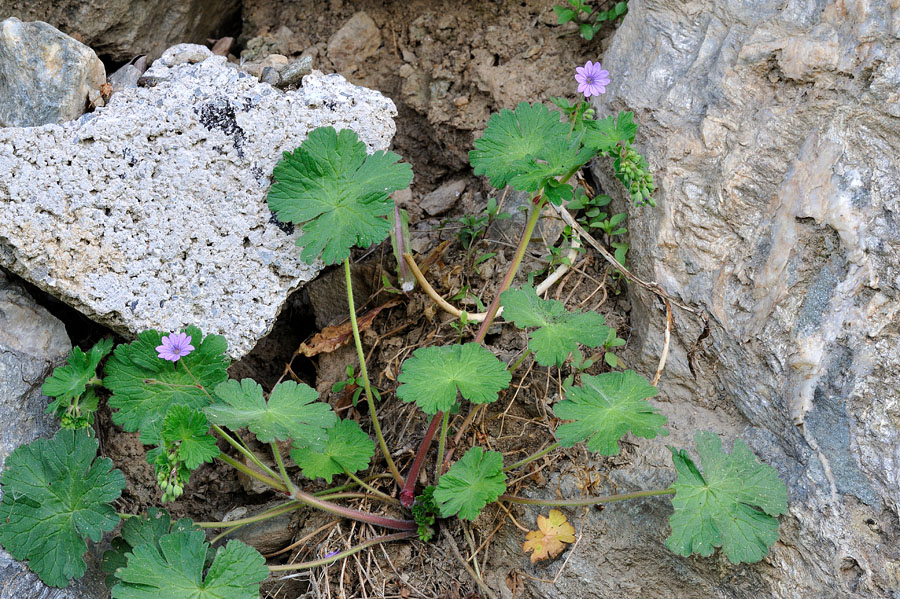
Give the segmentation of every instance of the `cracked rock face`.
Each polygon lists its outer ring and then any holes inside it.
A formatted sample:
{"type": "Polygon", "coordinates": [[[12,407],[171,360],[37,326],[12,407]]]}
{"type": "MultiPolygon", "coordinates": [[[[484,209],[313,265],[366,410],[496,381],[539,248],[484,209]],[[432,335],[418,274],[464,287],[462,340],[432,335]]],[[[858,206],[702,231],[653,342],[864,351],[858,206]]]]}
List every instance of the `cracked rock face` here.
{"type": "Polygon", "coordinates": [[[232,359],[246,354],[271,327],[289,293],[316,275],[321,265],[304,265],[294,244],[299,232],[275,220],[265,202],[272,170],[282,153],[299,146],[311,130],[322,125],[355,130],[370,152],[387,148],[395,132],[393,103],[378,92],[350,85],[341,76],[311,73],[298,90],[284,93],[227,64],[224,57],[214,56],[204,47],[184,44],[169,49],[143,76],[144,86],[117,91],[108,106],[63,125],[0,129],[0,264],[128,338],[149,327],[169,332],[190,324],[227,338],[232,359]]]}
{"type": "MultiPolygon", "coordinates": [[[[782,540],[762,563],[739,568],[676,558],[619,571],[609,563],[594,568],[599,581],[611,577],[638,593],[663,575],[707,596],[798,598],[900,598],[900,523],[897,518],[900,493],[900,287],[900,9],[895,2],[797,1],[717,2],[713,0],[633,0],[602,63],[611,71],[612,85],[597,106],[599,114],[632,109],[639,124],[637,147],[647,156],[660,189],[657,209],[630,209],[631,267],[645,280],[655,280],[673,296],[710,314],[709,335],[697,317],[675,308],[676,328],[659,391],[673,434],[665,441],[683,447],[698,427],[745,439],[762,459],[776,467],[790,489],[790,514],[782,519],[782,540]]],[[[643,371],[653,373],[662,348],[666,316],[658,300],[632,284],[634,338],[643,371]]],[[[665,502],[653,502],[631,516],[620,507],[603,513],[626,528],[613,542],[622,554],[637,556],[646,540],[628,529],[642,523],[658,530],[657,543],[667,534],[665,502]]],[[[620,483],[638,485],[666,465],[665,450],[650,442],[647,457],[620,476],[620,483]]],[[[597,170],[607,191],[621,191],[603,167],[597,170]]],[[[578,584],[578,561],[573,561],[563,584],[578,584]]],[[[601,534],[605,520],[598,517],[585,533],[601,534]]],[[[675,588],[673,596],[694,597],[675,588]]]]}

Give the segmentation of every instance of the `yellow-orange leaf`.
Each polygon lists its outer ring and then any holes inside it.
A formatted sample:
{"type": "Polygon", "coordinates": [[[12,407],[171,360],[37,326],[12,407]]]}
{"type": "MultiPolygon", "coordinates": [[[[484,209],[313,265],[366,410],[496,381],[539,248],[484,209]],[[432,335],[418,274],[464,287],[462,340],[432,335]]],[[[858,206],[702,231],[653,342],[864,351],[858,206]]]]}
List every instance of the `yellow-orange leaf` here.
{"type": "Polygon", "coordinates": [[[524,552],[532,552],[530,558],[532,563],[556,557],[564,550],[566,544],[575,542],[575,529],[567,520],[564,514],[559,510],[551,509],[548,518],[538,514],[537,521],[539,530],[527,533],[523,548],[524,552]]]}

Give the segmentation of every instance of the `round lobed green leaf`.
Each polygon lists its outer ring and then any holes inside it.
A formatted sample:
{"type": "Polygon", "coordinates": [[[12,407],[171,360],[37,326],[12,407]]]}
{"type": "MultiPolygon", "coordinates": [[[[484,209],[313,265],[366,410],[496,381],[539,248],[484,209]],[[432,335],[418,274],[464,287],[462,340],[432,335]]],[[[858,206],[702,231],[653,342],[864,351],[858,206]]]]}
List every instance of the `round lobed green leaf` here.
{"type": "Polygon", "coordinates": [[[291,153],[286,152],[273,171],[275,181],[268,194],[268,204],[280,221],[301,224],[303,233],[296,244],[303,248],[301,258],[309,264],[320,257],[328,265],[348,259],[351,246],[366,248],[385,239],[391,230],[391,224],[385,219],[394,209],[389,193],[408,187],[413,177],[410,165],[397,162],[401,159],[396,153],[379,151],[367,156],[365,146],[351,129],[345,129],[338,132],[331,126],[314,129],[302,144],[291,153]]]}
{"type": "Polygon", "coordinates": [[[664,427],[668,419],[648,402],[647,398],[656,396],[659,391],[644,378],[633,371],[609,372],[596,376],[582,375],[582,387],[572,387],[566,391],[567,399],[556,404],[552,409],[559,419],[575,421],[558,426],[556,436],[562,447],[568,447],[585,440],[588,450],[606,455],[616,455],[619,451],[618,441],[628,432],[640,437],[649,439],[669,434],[664,427]]]}
{"type": "Polygon", "coordinates": [[[140,430],[142,444],[160,446],[163,421],[171,406],[178,405],[201,409],[210,403],[210,391],[227,378],[228,360],[225,355],[227,343],[221,335],[203,335],[197,327],[188,327],[184,329],[196,349],[175,363],[159,358],[156,349],[162,342],[163,333],[152,330],[141,332],[135,342],[118,346],[106,364],[103,385],[113,393],[108,402],[111,408],[118,409],[113,414],[113,421],[129,432],[140,430]]]}
{"type": "Polygon", "coordinates": [[[451,467],[449,471],[442,476],[432,496],[440,510],[442,517],[448,517],[458,513],[459,517],[466,520],[475,520],[487,503],[495,501],[506,489],[502,455],[495,451],[486,451],[477,446],[469,449],[464,456],[451,467]]]}
{"type": "Polygon", "coordinates": [[[532,287],[524,287],[518,290],[507,290],[501,296],[504,318],[520,327],[538,327],[529,334],[529,348],[535,355],[535,360],[542,366],[560,366],[574,352],[578,350],[578,343],[592,348],[602,346],[611,332],[602,315],[594,312],[567,312],[561,301],[540,299],[532,287]]]}
{"type": "Polygon", "coordinates": [[[787,512],[787,490],[774,468],[760,462],[743,441],[735,440],[731,454],[724,453],[719,437],[707,431],[699,431],[694,438],[703,468],[702,474],[686,451],[670,448],[678,476],[672,487],[676,492],[673,502],[674,512],[670,519],[672,532],[666,541],[667,548],[684,557],[694,553],[704,556],[710,556],[716,547],[722,547],[729,560],[734,564],[756,562],[762,559],[779,537],[777,516],[787,512]]]}
{"type": "Polygon", "coordinates": [[[170,533],[159,538],[157,542],[138,545],[127,556],[127,566],[116,571],[120,582],[112,588],[112,599],[259,599],[260,583],[268,577],[269,572],[264,559],[256,550],[240,541],[231,539],[225,547],[219,547],[212,562],[204,576],[207,555],[211,550],[202,531],[189,530],[170,533]]]}
{"type": "Polygon", "coordinates": [[[428,415],[449,410],[457,401],[457,392],[473,403],[490,403],[497,400],[499,391],[508,387],[512,377],[506,367],[491,351],[475,343],[438,347],[419,348],[404,363],[397,381],[401,383],[396,392],[398,397],[408,403],[413,402],[428,415]]]}
{"type": "Polygon", "coordinates": [[[204,410],[213,423],[236,430],[246,426],[263,443],[270,443],[276,440],[284,441],[294,440],[297,446],[308,446],[321,447],[326,437],[326,430],[338,420],[328,404],[316,401],[319,393],[307,385],[290,381],[285,381],[275,386],[270,394],[268,402],[264,399],[262,387],[250,378],[240,381],[230,380],[219,385],[214,390],[217,402],[204,410]]]}
{"type": "Polygon", "coordinates": [[[300,466],[304,476],[311,479],[322,476],[330,485],[333,475],[346,471],[352,473],[366,469],[374,453],[374,443],[355,420],[341,420],[327,431],[328,438],[321,450],[308,447],[299,447],[292,450],[290,454],[295,463],[300,466]]]}
{"type": "Polygon", "coordinates": [[[110,503],[119,498],[126,484],[122,472],[112,469],[112,462],[106,458],[95,459],[99,443],[85,431],[60,430],[52,439],[40,439],[18,448],[7,458],[2,480],[3,497],[0,503],[0,543],[16,560],[28,560],[28,566],[49,586],[66,587],[72,579],[84,576],[86,565],[83,556],[87,550],[86,538],[98,543],[105,532],[113,530],[120,520],[110,503]]]}

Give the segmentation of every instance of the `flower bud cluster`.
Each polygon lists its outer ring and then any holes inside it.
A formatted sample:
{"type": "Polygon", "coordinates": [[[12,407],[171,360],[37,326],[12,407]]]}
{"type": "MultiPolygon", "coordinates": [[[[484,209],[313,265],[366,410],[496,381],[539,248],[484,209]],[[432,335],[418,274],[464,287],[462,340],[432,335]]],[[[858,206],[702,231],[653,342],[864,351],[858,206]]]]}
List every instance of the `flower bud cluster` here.
{"type": "Polygon", "coordinates": [[[189,475],[189,471],[180,461],[177,456],[177,447],[162,452],[157,458],[154,465],[156,469],[158,486],[163,490],[162,502],[164,503],[175,500],[183,494],[185,485],[189,475]]]}
{"type": "Polygon", "coordinates": [[[643,156],[634,150],[629,145],[624,147],[615,162],[616,175],[626,187],[635,205],[647,205],[656,206],[652,196],[656,188],[646,160],[643,156]]]}

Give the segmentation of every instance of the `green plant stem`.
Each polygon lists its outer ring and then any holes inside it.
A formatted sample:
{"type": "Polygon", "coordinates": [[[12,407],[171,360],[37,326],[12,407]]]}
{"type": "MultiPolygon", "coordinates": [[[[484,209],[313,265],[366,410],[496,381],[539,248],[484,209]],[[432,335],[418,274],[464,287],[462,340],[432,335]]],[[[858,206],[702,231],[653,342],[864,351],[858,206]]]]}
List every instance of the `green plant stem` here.
{"type": "Polygon", "coordinates": [[[525,465],[540,458],[554,450],[560,446],[559,442],[555,442],[544,449],[521,460],[511,465],[504,468],[502,472],[507,472],[525,465]]]}
{"type": "Polygon", "coordinates": [[[256,471],[242,463],[232,458],[226,454],[221,453],[216,457],[219,459],[245,474],[262,482],[270,486],[274,489],[287,493],[288,491],[282,482],[276,478],[272,478],[256,471]]]}
{"type": "Polygon", "coordinates": [[[415,532],[402,532],[388,535],[379,536],[364,542],[349,549],[331,556],[317,560],[292,564],[269,566],[270,572],[283,572],[307,569],[326,565],[353,555],[372,546],[382,543],[414,537],[418,534],[415,532]]]}
{"type": "MultiPolygon", "coordinates": [[[[323,490],[313,493],[314,496],[319,497],[329,495],[359,486],[356,482],[350,482],[339,486],[323,490]]],[[[394,478],[389,474],[375,474],[362,479],[367,482],[381,478],[394,478]]]]}
{"type": "Polygon", "coordinates": [[[253,523],[263,521],[270,518],[299,509],[304,505],[294,499],[281,505],[272,508],[251,517],[226,521],[220,521],[194,522],[194,525],[200,528],[218,529],[219,528],[234,528],[253,523]]]}
{"type": "Polygon", "coordinates": [[[368,513],[331,503],[315,496],[304,492],[298,489],[293,494],[293,498],[305,504],[310,506],[338,516],[387,528],[406,531],[417,530],[417,524],[412,520],[400,520],[368,513]]]}
{"type": "Polygon", "coordinates": [[[506,274],[499,287],[474,340],[477,343],[483,343],[490,325],[492,324],[500,305],[500,295],[509,288],[522,262],[545,202],[543,194],[532,199],[532,204],[526,224],[515,253],[506,274]]]}
{"type": "Polygon", "coordinates": [[[512,365],[508,367],[509,372],[512,373],[516,371],[521,365],[531,354],[531,350],[526,350],[520,358],[515,361],[512,365]]]}
{"type": "Polygon", "coordinates": [[[368,484],[345,468],[344,471],[346,475],[359,485],[367,490],[371,493],[391,503],[399,504],[398,500],[380,491],[368,484]]]}
{"type": "Polygon", "coordinates": [[[346,499],[361,499],[378,500],[395,504],[398,503],[396,499],[388,496],[376,495],[359,492],[340,492],[323,495],[315,495],[315,497],[323,500],[346,499]]]}
{"type": "MultiPolygon", "coordinates": [[[[509,288],[521,264],[545,203],[544,196],[540,194],[532,199],[532,204],[524,230],[511,263],[494,297],[476,334],[474,342],[483,344],[488,330],[494,319],[500,307],[500,295],[509,288]]],[[[458,430],[453,444],[443,461],[448,462],[452,457],[455,447],[468,425],[467,423],[458,430]]],[[[479,404],[473,408],[466,420],[469,423],[473,421],[479,410],[488,404],[479,404]]],[[[442,470],[445,464],[438,464],[437,471],[442,470]]],[[[574,171],[566,176],[565,181],[573,175],[574,171]]]]}
{"type": "Polygon", "coordinates": [[[449,424],[449,412],[445,412],[442,419],[441,428],[438,445],[438,453],[437,455],[434,484],[438,485],[442,472],[443,459],[445,450],[447,433],[449,424]]]}
{"type": "MultiPolygon", "coordinates": [[[[218,541],[235,532],[241,528],[252,523],[250,522],[246,522],[229,528],[227,528],[215,536],[210,541],[210,545],[215,545],[218,541]]],[[[272,517],[291,510],[278,511],[278,514],[272,514],[265,517],[272,517]]],[[[263,514],[268,514],[274,510],[268,510],[263,514]]],[[[302,506],[302,504],[298,504],[296,505],[302,506]]],[[[292,509],[298,509],[297,507],[292,509]]]]}
{"type": "Polygon", "coordinates": [[[258,457],[241,443],[236,440],[223,429],[217,425],[212,425],[213,430],[229,443],[233,447],[245,457],[262,470],[274,479],[279,479],[279,474],[261,462],[258,457]]]}
{"type": "Polygon", "coordinates": [[[507,495],[501,495],[497,500],[513,503],[532,505],[539,505],[561,507],[568,507],[587,506],[604,503],[608,503],[653,496],[668,495],[672,495],[676,493],[675,489],[671,488],[667,488],[623,494],[610,495],[584,499],[570,499],[566,500],[538,499],[525,498],[507,495]]]}
{"type": "MultiPolygon", "coordinates": [[[[221,436],[231,445],[259,468],[274,478],[278,478],[278,474],[261,462],[258,458],[238,437],[237,441],[233,438],[218,425],[212,425],[213,430],[221,436]]],[[[183,360],[180,362],[185,370],[195,382],[197,388],[201,389],[207,396],[211,402],[216,403],[214,398],[187,366],[183,360]]]]}
{"type": "Polygon", "coordinates": [[[288,492],[292,494],[296,491],[296,487],[290,479],[287,473],[284,463],[277,445],[274,440],[270,444],[274,457],[283,481],[288,490],[288,492]]]}
{"type": "Polygon", "coordinates": [[[353,295],[351,274],[349,258],[344,259],[345,281],[352,329],[360,366],[360,375],[363,379],[366,398],[370,413],[374,431],[379,442],[382,453],[390,471],[397,483],[402,486],[404,481],[391,456],[382,433],[377,414],[366,366],[365,358],[356,317],[355,306],[353,295]]]}

